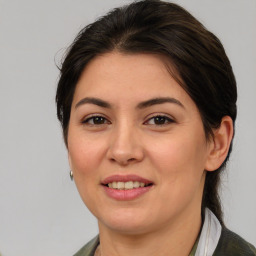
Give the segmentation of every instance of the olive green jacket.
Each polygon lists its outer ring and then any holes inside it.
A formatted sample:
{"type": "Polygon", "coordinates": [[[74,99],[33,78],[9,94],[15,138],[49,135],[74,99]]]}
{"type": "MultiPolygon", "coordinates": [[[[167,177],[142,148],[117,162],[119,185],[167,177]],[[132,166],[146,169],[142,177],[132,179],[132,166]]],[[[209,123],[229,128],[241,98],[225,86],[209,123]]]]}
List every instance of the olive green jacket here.
{"type": "MultiPolygon", "coordinates": [[[[217,247],[214,252],[213,256],[256,256],[256,251],[255,247],[236,234],[229,230],[225,228],[222,228],[222,230],[220,238],[217,247]]],[[[99,237],[97,236],[89,242],[77,252],[74,256],[94,256],[94,253],[96,249],[99,244],[99,237]]],[[[194,256],[196,251],[197,244],[195,244],[189,256],[194,256]]]]}

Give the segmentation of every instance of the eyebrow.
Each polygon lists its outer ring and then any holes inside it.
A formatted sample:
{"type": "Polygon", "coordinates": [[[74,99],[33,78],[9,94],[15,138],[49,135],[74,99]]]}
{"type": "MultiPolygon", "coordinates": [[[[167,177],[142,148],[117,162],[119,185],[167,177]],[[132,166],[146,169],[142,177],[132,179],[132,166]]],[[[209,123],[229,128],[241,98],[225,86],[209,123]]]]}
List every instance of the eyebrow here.
{"type": "Polygon", "coordinates": [[[158,97],[160,98],[156,98],[150,99],[146,101],[139,103],[136,108],[141,109],[149,107],[154,105],[168,103],[172,103],[176,104],[181,107],[184,108],[185,108],[183,104],[178,100],[174,98],[168,97],[158,97]]]}
{"type": "MultiPolygon", "coordinates": [[[[144,101],[140,103],[135,107],[138,109],[143,109],[154,105],[167,103],[171,103],[176,104],[181,107],[184,108],[185,108],[183,104],[178,100],[174,98],[168,97],[157,97],[159,98],[155,98],[144,101]]],[[[98,98],[90,97],[86,97],[79,101],[75,106],[75,108],[77,108],[82,105],[87,104],[93,104],[99,106],[103,108],[111,108],[111,104],[105,101],[98,98]]]]}
{"type": "Polygon", "coordinates": [[[91,97],[87,97],[85,98],[84,98],[78,102],[75,106],[75,108],[77,108],[82,105],[85,104],[92,104],[105,108],[111,108],[111,105],[107,102],[98,98],[91,97]]]}

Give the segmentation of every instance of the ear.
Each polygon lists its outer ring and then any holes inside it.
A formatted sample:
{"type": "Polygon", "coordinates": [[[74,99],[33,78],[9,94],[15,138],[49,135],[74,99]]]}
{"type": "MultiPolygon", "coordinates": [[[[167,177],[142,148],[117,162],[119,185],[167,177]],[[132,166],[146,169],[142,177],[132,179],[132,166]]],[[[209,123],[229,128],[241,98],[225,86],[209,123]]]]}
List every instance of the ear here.
{"type": "Polygon", "coordinates": [[[220,127],[214,130],[213,129],[214,137],[209,143],[209,151],[205,167],[205,170],[209,171],[213,171],[219,168],[226,158],[228,153],[233,136],[233,122],[230,116],[224,116],[221,123],[220,127]]]}

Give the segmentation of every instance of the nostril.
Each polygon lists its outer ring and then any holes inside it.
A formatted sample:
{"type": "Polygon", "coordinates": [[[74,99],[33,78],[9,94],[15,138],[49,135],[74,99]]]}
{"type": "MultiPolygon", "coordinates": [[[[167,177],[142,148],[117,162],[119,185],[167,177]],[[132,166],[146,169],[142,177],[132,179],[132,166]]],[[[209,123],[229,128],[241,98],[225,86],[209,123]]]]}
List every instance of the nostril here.
{"type": "Polygon", "coordinates": [[[136,161],[136,158],[123,159],[119,159],[111,158],[110,161],[113,162],[118,162],[123,165],[126,165],[132,162],[136,161]]]}
{"type": "Polygon", "coordinates": [[[129,162],[136,160],[135,158],[132,158],[128,159],[128,163],[129,162]]]}

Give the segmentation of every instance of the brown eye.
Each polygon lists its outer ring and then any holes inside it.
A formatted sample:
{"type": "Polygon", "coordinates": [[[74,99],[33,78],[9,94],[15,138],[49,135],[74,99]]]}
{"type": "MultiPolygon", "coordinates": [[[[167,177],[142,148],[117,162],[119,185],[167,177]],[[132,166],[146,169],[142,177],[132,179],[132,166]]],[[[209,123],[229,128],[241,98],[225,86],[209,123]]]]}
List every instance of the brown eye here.
{"type": "Polygon", "coordinates": [[[86,119],[82,122],[83,124],[96,125],[100,125],[109,123],[109,121],[105,118],[101,116],[93,116],[91,117],[86,119]]]}
{"type": "Polygon", "coordinates": [[[149,119],[146,123],[146,124],[153,125],[163,125],[175,122],[170,118],[166,116],[156,115],[158,116],[155,116],[149,119]]]}

